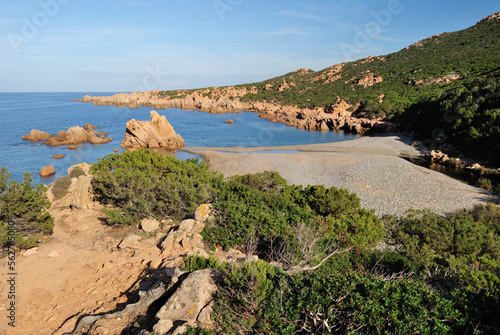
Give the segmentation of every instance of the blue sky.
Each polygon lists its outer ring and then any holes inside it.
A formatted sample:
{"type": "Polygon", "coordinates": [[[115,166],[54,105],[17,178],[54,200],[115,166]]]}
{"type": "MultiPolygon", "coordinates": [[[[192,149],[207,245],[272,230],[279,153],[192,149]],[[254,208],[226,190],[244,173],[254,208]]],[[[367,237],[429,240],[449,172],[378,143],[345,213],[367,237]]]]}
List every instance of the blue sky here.
{"type": "Polygon", "coordinates": [[[496,0],[349,0],[286,1],[278,0],[98,0],[60,0],[16,1],[0,0],[0,92],[30,91],[127,92],[138,90],[190,88],[227,85],[260,81],[304,67],[319,70],[338,63],[368,56],[388,54],[429,36],[448,31],[456,31],[472,26],[480,19],[500,10],[500,2],[496,0]]]}

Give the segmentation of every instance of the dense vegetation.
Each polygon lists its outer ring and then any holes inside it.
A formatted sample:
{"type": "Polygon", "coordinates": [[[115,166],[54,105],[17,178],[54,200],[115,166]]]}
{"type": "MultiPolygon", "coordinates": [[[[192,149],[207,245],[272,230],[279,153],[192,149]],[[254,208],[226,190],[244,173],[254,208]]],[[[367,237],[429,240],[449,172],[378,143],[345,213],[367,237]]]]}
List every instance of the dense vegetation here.
{"type": "Polygon", "coordinates": [[[500,294],[499,269],[500,208],[490,205],[453,214],[445,218],[426,211],[414,212],[403,218],[387,217],[386,222],[392,242],[401,247],[399,251],[388,249],[381,251],[363,248],[346,253],[336,254],[315,271],[303,272],[291,275],[278,266],[259,261],[236,266],[219,262],[214,256],[207,259],[194,255],[186,261],[186,269],[191,271],[208,267],[222,270],[223,279],[215,299],[215,316],[216,330],[189,330],[187,334],[216,334],[239,333],[272,334],[322,334],[326,333],[355,334],[497,334],[500,330],[500,294]]]}
{"type": "Polygon", "coordinates": [[[178,220],[191,216],[198,205],[208,202],[214,204],[214,218],[203,231],[204,239],[213,246],[219,245],[226,249],[237,246],[251,248],[263,253],[278,249],[282,251],[280,261],[285,262],[289,268],[317,262],[317,257],[336,251],[340,248],[373,246],[383,237],[382,222],[371,212],[361,208],[359,198],[354,194],[334,188],[327,189],[322,186],[309,186],[305,188],[286,185],[286,181],[276,173],[266,173],[236,177],[225,182],[221,174],[208,170],[208,166],[194,159],[183,161],[157,154],[148,150],[138,150],[121,154],[112,154],[101,160],[90,170],[94,177],[93,186],[100,201],[112,207],[105,210],[111,224],[131,224],[139,221],[143,218],[154,217],[159,219],[167,217],[178,220]],[[317,232],[313,249],[304,250],[305,245],[312,241],[301,239],[311,231],[317,232]],[[305,258],[307,263],[301,263],[305,258]]]}
{"type": "Polygon", "coordinates": [[[113,207],[105,210],[111,224],[131,224],[143,218],[159,218],[170,217],[177,220],[182,219],[187,215],[192,215],[198,205],[207,202],[211,202],[214,198],[214,193],[223,180],[222,175],[209,170],[205,163],[198,163],[197,159],[182,161],[145,150],[138,150],[133,152],[126,152],[122,154],[112,154],[107,156],[92,167],[90,173],[94,176],[93,183],[94,190],[99,201],[113,207]]]}
{"type": "MultiPolygon", "coordinates": [[[[235,87],[254,88],[255,92],[246,94],[242,99],[249,101],[264,101],[309,108],[322,107],[333,104],[339,97],[352,105],[353,115],[388,119],[396,122],[405,130],[429,144],[452,144],[466,154],[491,161],[489,165],[500,166],[500,66],[498,60],[500,53],[500,18],[482,21],[465,30],[433,36],[392,54],[348,62],[318,71],[303,69],[261,82],[241,85],[235,87]],[[364,79],[371,75],[383,80],[369,87],[364,79]],[[277,89],[284,81],[288,84],[281,90],[277,89]]],[[[162,92],[174,97],[181,97],[196,90],[162,92]]]]}
{"type": "Polygon", "coordinates": [[[143,217],[174,218],[179,220],[191,214],[195,207],[204,202],[211,202],[214,207],[213,218],[206,223],[203,235],[209,245],[238,248],[249,255],[256,254],[266,261],[245,262],[238,265],[223,263],[213,256],[207,259],[194,255],[186,260],[185,269],[191,271],[208,267],[219,269],[223,277],[215,298],[215,330],[187,330],[189,334],[253,333],[258,334],[328,333],[355,334],[495,334],[500,332],[500,238],[500,209],[493,205],[484,205],[442,217],[428,211],[413,211],[402,217],[386,216],[381,220],[361,207],[357,196],[344,190],[319,186],[298,187],[289,185],[276,173],[270,172],[234,177],[225,181],[220,174],[209,171],[206,165],[193,160],[183,162],[144,150],[106,156],[91,170],[95,177],[94,185],[102,201],[117,207],[108,211],[110,223],[135,223],[143,217]],[[388,247],[382,250],[372,248],[383,238],[388,247]],[[187,176],[180,181],[180,171],[187,176]],[[183,211],[174,210],[179,203],[183,211]],[[147,201],[162,204],[157,207],[147,201]]]}
{"type": "Polygon", "coordinates": [[[36,185],[32,185],[32,179],[31,174],[24,174],[22,184],[13,180],[7,181],[10,177],[10,173],[4,167],[0,169],[0,246],[3,248],[9,246],[14,240],[16,246],[20,248],[29,248],[38,244],[39,236],[45,234],[51,234],[54,224],[54,219],[47,211],[50,206],[50,202],[46,198],[45,194],[46,188],[43,184],[36,185]]]}

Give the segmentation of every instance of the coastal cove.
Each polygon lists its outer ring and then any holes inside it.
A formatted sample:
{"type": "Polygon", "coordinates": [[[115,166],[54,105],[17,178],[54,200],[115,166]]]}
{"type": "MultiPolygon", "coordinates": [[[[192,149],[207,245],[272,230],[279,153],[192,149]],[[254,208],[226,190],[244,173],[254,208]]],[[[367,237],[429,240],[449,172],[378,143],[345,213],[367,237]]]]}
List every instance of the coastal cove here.
{"type": "MultiPolygon", "coordinates": [[[[58,176],[64,175],[70,166],[83,162],[92,163],[118,149],[122,152],[120,144],[124,137],[125,125],[130,119],[149,120],[150,107],[130,108],[118,108],[114,106],[98,106],[72,101],[81,98],[85,93],[0,93],[0,119],[8,131],[0,140],[2,155],[0,166],[6,166],[15,180],[20,181],[24,172],[31,172],[35,183],[51,184],[58,176]],[[20,139],[34,128],[54,135],[73,126],[82,126],[87,123],[97,126],[99,131],[108,132],[113,139],[110,143],[95,145],[87,144],[79,144],[77,150],[68,150],[67,146],[51,147],[43,145],[39,142],[29,142],[20,139]],[[41,166],[54,165],[56,175],[42,179],[38,174],[41,166]],[[57,154],[64,154],[65,158],[56,160],[51,157],[57,154]]],[[[243,112],[227,114],[210,114],[192,110],[183,110],[174,108],[159,111],[160,115],[165,115],[174,128],[185,140],[188,147],[249,147],[295,145],[337,142],[356,138],[359,136],[340,132],[314,132],[292,128],[280,123],[272,123],[267,120],[259,118],[255,113],[243,112]],[[231,118],[235,124],[223,123],[231,118]]],[[[170,153],[178,158],[184,159],[198,156],[181,151],[170,153]]],[[[89,93],[96,95],[105,95],[110,93],[89,93]]]]}
{"type": "Polygon", "coordinates": [[[402,216],[407,210],[428,208],[441,216],[463,208],[470,208],[480,203],[497,201],[497,197],[490,192],[466,184],[443,174],[409,162],[401,157],[417,157],[421,152],[410,145],[411,139],[402,135],[379,135],[377,136],[365,136],[354,140],[337,143],[331,143],[260,148],[185,148],[190,152],[201,156],[216,170],[228,176],[267,171],[276,171],[291,184],[302,185],[322,185],[347,189],[359,197],[364,208],[375,210],[376,214],[380,216],[388,213],[402,216]]]}

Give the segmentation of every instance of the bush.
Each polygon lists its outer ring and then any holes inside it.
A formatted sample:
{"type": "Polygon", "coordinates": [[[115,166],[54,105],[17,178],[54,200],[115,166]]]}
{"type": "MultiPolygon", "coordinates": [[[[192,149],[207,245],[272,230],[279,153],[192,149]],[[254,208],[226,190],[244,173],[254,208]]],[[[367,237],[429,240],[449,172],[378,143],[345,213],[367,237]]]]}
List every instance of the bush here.
{"type": "Polygon", "coordinates": [[[500,329],[500,323],[497,316],[500,312],[500,209],[493,204],[476,206],[473,210],[465,210],[442,217],[428,211],[413,211],[407,216],[398,219],[394,218],[388,224],[396,243],[401,244],[403,254],[421,263],[427,280],[433,287],[454,300],[456,307],[468,314],[472,325],[481,325],[480,329],[486,333],[498,333],[500,329]]]}
{"type": "Polygon", "coordinates": [[[58,178],[57,178],[51,188],[51,191],[54,196],[54,201],[57,200],[64,198],[68,193],[69,188],[72,183],[72,178],[69,176],[63,176],[58,178]]]}
{"type": "Polygon", "coordinates": [[[406,334],[450,334],[465,324],[467,320],[461,312],[455,309],[451,300],[442,297],[428,288],[423,282],[410,280],[387,280],[377,275],[350,270],[336,271],[335,261],[330,261],[314,272],[302,273],[291,276],[283,272],[280,268],[261,261],[225,267],[223,280],[215,297],[214,316],[217,327],[213,331],[189,330],[189,334],[230,333],[283,334],[305,334],[350,333],[389,334],[393,333],[406,334]]]}
{"type": "Polygon", "coordinates": [[[287,184],[286,180],[279,175],[279,173],[270,171],[265,171],[261,173],[241,175],[239,176],[233,176],[230,180],[256,190],[268,193],[279,193],[287,184]]]}
{"type": "Polygon", "coordinates": [[[85,175],[85,173],[83,169],[81,167],[77,166],[72,169],[69,175],[72,178],[76,178],[80,176],[81,175],[85,175]]]}
{"type": "Polygon", "coordinates": [[[109,155],[102,159],[90,169],[90,173],[94,176],[93,185],[98,200],[114,208],[105,210],[111,224],[131,224],[144,218],[153,217],[157,219],[168,217],[179,220],[191,215],[200,204],[212,202],[216,189],[224,182],[221,174],[211,171],[205,163],[199,163],[197,159],[192,159],[181,161],[173,157],[166,157],[148,150],[137,150],[135,151],[109,155]]]}
{"type": "MultiPolygon", "coordinates": [[[[343,248],[352,246],[359,247],[374,246],[383,236],[383,227],[380,220],[375,216],[373,211],[367,211],[360,206],[360,200],[356,195],[334,187],[327,189],[323,186],[309,186],[305,188],[298,186],[285,186],[282,182],[272,183],[261,175],[247,175],[234,178],[219,192],[218,201],[215,205],[215,219],[207,225],[203,233],[204,238],[213,245],[218,244],[227,250],[231,247],[244,245],[249,237],[254,235],[259,240],[260,250],[268,248],[271,242],[286,241],[292,249],[297,247],[296,229],[302,223],[316,231],[322,233],[322,243],[343,248]],[[270,183],[279,187],[269,187],[270,183]]],[[[274,180],[281,178],[276,174],[274,180]]]]}
{"type": "Polygon", "coordinates": [[[33,186],[31,174],[24,174],[22,184],[12,180],[6,184],[6,180],[11,176],[4,167],[0,171],[0,203],[0,244],[3,248],[9,245],[9,225],[14,227],[16,244],[19,248],[28,248],[34,246],[38,243],[38,237],[42,234],[51,234],[54,224],[54,219],[47,211],[51,204],[46,198],[46,189],[45,185],[41,184],[33,186]]]}

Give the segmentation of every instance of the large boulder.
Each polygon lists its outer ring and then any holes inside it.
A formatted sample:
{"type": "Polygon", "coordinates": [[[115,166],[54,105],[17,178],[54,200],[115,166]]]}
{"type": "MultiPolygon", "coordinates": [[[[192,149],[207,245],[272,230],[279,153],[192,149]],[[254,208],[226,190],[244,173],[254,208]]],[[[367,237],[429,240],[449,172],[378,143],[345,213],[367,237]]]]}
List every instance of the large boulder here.
{"type": "Polygon", "coordinates": [[[71,207],[81,209],[85,208],[93,202],[92,195],[92,176],[85,175],[81,175],[77,178],[75,190],[73,192],[72,196],[71,207]]]}
{"type": "Polygon", "coordinates": [[[53,165],[48,165],[50,166],[45,166],[41,168],[40,173],[39,171],[40,176],[45,177],[47,177],[55,174],[55,171],[53,165]]]}
{"type": "Polygon", "coordinates": [[[171,328],[182,321],[188,325],[196,327],[210,322],[210,317],[213,297],[217,290],[217,281],[220,274],[217,270],[211,269],[205,269],[193,272],[184,279],[179,287],[161,308],[156,316],[159,320],[158,325],[152,329],[158,331],[160,326],[166,329],[165,325],[168,324],[171,330],[176,330],[171,328]]]}
{"type": "Polygon", "coordinates": [[[143,231],[147,233],[151,233],[157,231],[160,227],[160,222],[154,219],[144,219],[140,221],[140,226],[143,231]]]}
{"type": "Polygon", "coordinates": [[[133,119],[126,123],[126,127],[125,138],[121,144],[121,147],[134,148],[139,148],[143,147],[152,148],[159,148],[174,149],[178,147],[183,147],[185,143],[181,136],[177,134],[173,128],[164,116],[160,116],[156,111],[150,111],[151,121],[137,121],[133,119]]]}
{"type": "Polygon", "coordinates": [[[39,141],[49,139],[52,137],[51,135],[45,132],[34,129],[33,128],[29,134],[22,137],[22,140],[35,141],[39,141]]]}
{"type": "Polygon", "coordinates": [[[111,137],[107,138],[102,138],[98,136],[92,129],[86,130],[84,128],[77,126],[70,128],[66,131],[61,130],[57,135],[51,138],[44,143],[47,145],[52,146],[56,146],[72,144],[76,144],[86,142],[93,144],[98,144],[107,143],[113,140],[111,137]]]}

